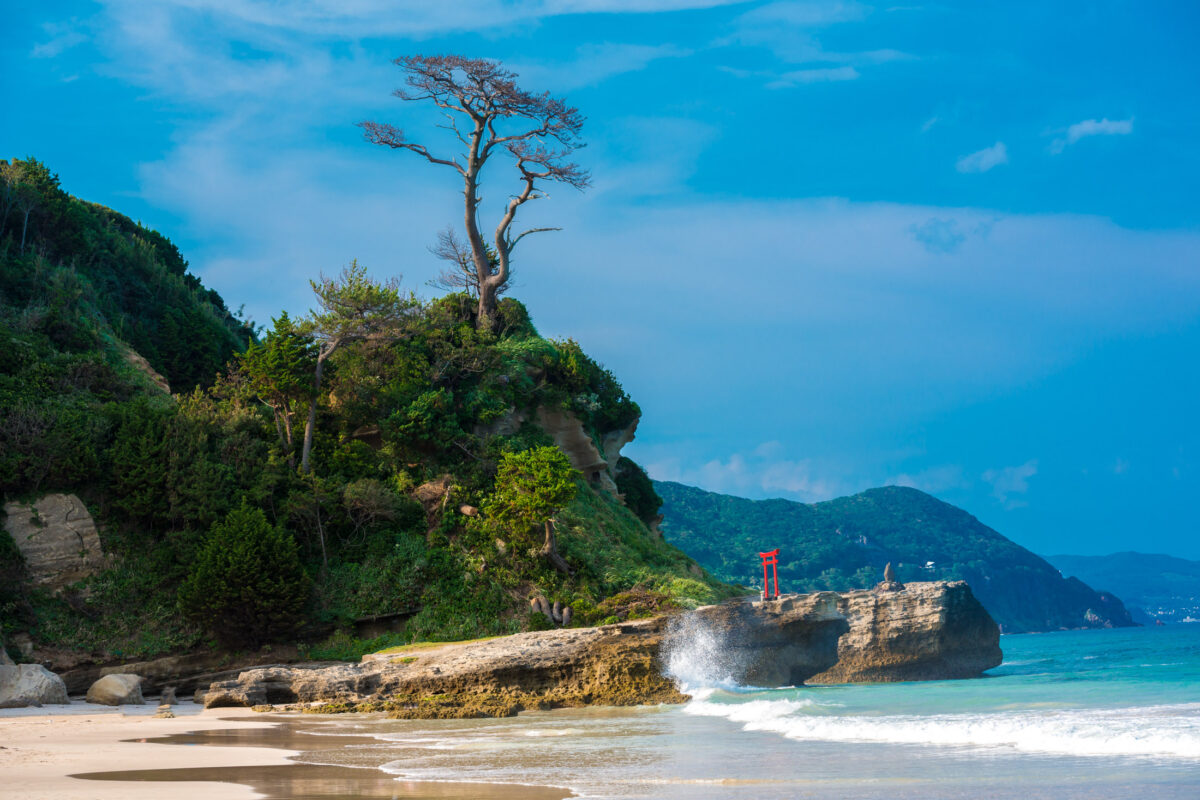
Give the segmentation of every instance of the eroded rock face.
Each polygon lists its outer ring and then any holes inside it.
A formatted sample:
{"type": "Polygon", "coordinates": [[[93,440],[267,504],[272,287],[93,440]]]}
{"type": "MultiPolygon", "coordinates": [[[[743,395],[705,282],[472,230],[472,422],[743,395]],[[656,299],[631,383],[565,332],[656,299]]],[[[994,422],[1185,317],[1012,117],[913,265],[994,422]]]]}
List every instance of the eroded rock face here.
{"type": "Polygon", "coordinates": [[[614,495],[619,494],[613,475],[623,447],[635,438],[638,419],[634,421],[624,429],[605,433],[599,447],[585,429],[581,420],[570,412],[562,409],[542,406],[537,409],[537,422],[554,440],[555,444],[567,455],[573,467],[581,472],[587,480],[614,495]]]}
{"type": "Polygon", "coordinates": [[[196,700],[210,707],[327,703],[329,710],[383,710],[402,717],[506,716],[524,709],[589,705],[626,705],[684,701],[678,684],[711,685],[730,680],[755,686],[940,679],[974,677],[1001,662],[997,627],[964,583],[911,583],[898,590],[792,595],[765,602],[743,601],[708,607],[677,616],[591,628],[553,630],[365,657],[362,663],[328,667],[274,666],[250,670],[196,692],[196,700]]]}
{"type": "Polygon", "coordinates": [[[319,668],[277,666],[243,672],[236,680],[213,683],[209,690],[198,690],[195,699],[209,707],[323,702],[367,710],[386,710],[397,716],[417,718],[443,717],[508,716],[524,709],[596,705],[625,705],[682,701],[686,699],[663,673],[659,652],[666,621],[655,619],[609,626],[526,633],[495,639],[365,657],[362,663],[319,668]]]}
{"type": "Polygon", "coordinates": [[[86,702],[113,706],[128,704],[136,704],[140,705],[145,703],[141,687],[142,677],[132,674],[109,674],[94,682],[87,692],[86,702]]]}
{"type": "Polygon", "coordinates": [[[959,581],[880,585],[877,589],[844,593],[824,592],[805,595],[786,595],[776,600],[733,603],[702,608],[676,621],[667,640],[668,662],[674,672],[689,683],[702,683],[706,677],[763,687],[793,686],[805,683],[849,683],[972,678],[1001,663],[998,627],[972,593],[967,583],[959,581]]]}
{"type": "Polygon", "coordinates": [[[6,515],[4,526],[25,559],[29,574],[34,583],[54,591],[93,574],[103,567],[103,555],[96,526],[84,503],[76,495],[51,494],[43,497],[32,505],[16,502],[7,503],[4,508],[6,515]]]}
{"type": "Polygon", "coordinates": [[[909,583],[887,592],[859,591],[839,595],[838,607],[848,620],[849,630],[838,640],[838,660],[831,668],[810,678],[808,682],[821,684],[955,679],[974,677],[1002,662],[998,626],[975,597],[966,581],[909,583]]]}
{"type": "Polygon", "coordinates": [[[42,666],[34,664],[0,666],[0,708],[39,707],[44,704],[64,704],[69,702],[66,688],[62,679],[42,666]]]}

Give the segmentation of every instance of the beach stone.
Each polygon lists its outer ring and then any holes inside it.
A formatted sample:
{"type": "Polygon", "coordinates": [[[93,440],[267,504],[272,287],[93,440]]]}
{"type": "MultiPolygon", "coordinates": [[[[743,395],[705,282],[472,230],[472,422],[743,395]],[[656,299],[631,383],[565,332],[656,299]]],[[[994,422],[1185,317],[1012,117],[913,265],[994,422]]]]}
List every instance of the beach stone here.
{"type": "Polygon", "coordinates": [[[0,638],[0,666],[12,666],[14,663],[5,648],[3,640],[0,638]]]}
{"type": "Polygon", "coordinates": [[[163,705],[172,705],[177,704],[176,690],[175,687],[167,687],[162,690],[161,703],[163,705]]]}
{"type": "Polygon", "coordinates": [[[0,666],[0,708],[39,707],[44,704],[65,704],[69,702],[66,687],[61,678],[40,665],[34,664],[0,666]]]}
{"type": "Polygon", "coordinates": [[[104,560],[97,528],[84,503],[74,494],[48,494],[33,503],[6,502],[4,526],[24,558],[29,575],[35,585],[54,591],[94,574],[103,568],[104,560]]]}
{"type": "Polygon", "coordinates": [[[98,679],[89,689],[86,696],[86,702],[113,706],[127,704],[144,704],[145,702],[141,689],[142,678],[138,675],[126,674],[110,674],[98,679]]]}

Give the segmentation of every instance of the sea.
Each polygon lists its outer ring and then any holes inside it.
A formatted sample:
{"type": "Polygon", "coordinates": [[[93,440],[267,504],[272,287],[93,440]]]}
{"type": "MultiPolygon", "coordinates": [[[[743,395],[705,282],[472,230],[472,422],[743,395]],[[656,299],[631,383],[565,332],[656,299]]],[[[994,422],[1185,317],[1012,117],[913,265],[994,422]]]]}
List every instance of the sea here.
{"type": "Polygon", "coordinates": [[[701,642],[671,652],[668,668],[694,698],[686,705],[625,709],[603,708],[534,712],[499,720],[406,721],[358,715],[325,718],[305,730],[315,742],[300,760],[381,770],[400,781],[505,783],[560,787],[585,798],[685,798],[697,800],[1010,798],[1014,800],[1105,798],[1200,800],[1200,624],[1002,636],[1003,663],[979,679],[904,683],[764,689],[734,684],[718,673],[712,651],[701,642]]]}

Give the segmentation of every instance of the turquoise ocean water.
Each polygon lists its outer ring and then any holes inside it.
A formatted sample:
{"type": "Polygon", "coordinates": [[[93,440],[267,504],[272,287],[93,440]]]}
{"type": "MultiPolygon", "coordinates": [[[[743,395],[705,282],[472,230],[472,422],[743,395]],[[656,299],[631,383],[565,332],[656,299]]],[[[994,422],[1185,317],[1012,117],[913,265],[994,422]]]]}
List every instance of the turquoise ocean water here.
{"type": "Polygon", "coordinates": [[[977,680],[760,690],[730,685],[704,671],[704,654],[675,654],[671,667],[695,697],[688,706],[529,713],[507,720],[426,722],[365,719],[338,721],[329,733],[370,734],[378,743],[320,752],[319,761],[378,767],[402,779],[502,781],[569,787],[583,797],[735,799],[816,798],[1131,798],[1200,799],[1200,625],[1002,636],[1004,663],[977,680]]]}

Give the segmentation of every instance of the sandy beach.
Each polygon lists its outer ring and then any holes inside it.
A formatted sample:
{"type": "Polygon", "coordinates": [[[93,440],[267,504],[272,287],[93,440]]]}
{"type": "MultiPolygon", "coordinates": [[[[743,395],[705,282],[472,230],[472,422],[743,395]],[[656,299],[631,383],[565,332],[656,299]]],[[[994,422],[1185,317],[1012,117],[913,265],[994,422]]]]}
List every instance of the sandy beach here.
{"type": "MultiPolygon", "coordinates": [[[[0,711],[0,765],[4,797],[73,800],[162,797],[162,784],[82,780],[70,777],[74,774],[129,769],[161,769],[287,765],[292,751],[262,747],[191,747],[141,742],[136,740],[231,727],[270,728],[272,723],[253,719],[258,715],[247,709],[204,710],[190,703],[175,707],[176,718],[154,718],[154,705],[113,709],[73,702],[70,706],[48,706],[41,709],[19,709],[0,711]]],[[[177,782],[170,787],[174,800],[259,797],[250,787],[225,783],[177,782]]]]}
{"type": "MultiPolygon", "coordinates": [[[[392,798],[456,800],[558,800],[568,794],[560,789],[484,782],[406,781],[372,768],[299,763],[291,758],[313,750],[313,744],[332,745],[333,741],[304,734],[314,721],[300,716],[262,715],[247,709],[230,708],[207,710],[191,702],[173,706],[174,718],[155,718],[155,705],[108,708],[76,702],[69,705],[0,710],[0,785],[4,797],[25,800],[89,800],[159,798],[169,793],[173,800],[239,800],[243,798],[392,798]]],[[[368,743],[374,739],[340,736],[336,746],[368,743]]]]}

